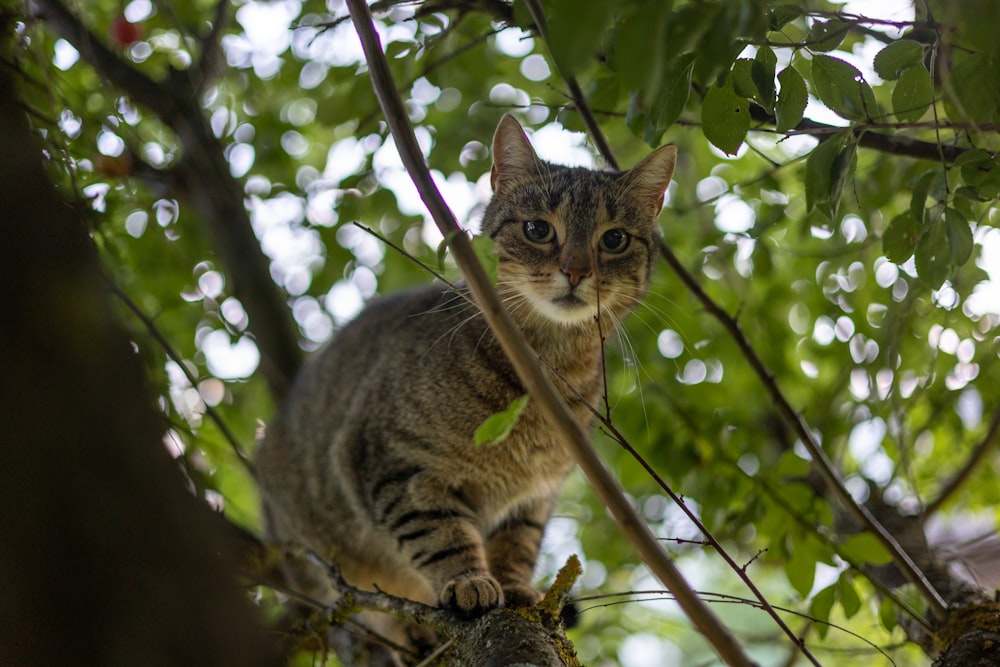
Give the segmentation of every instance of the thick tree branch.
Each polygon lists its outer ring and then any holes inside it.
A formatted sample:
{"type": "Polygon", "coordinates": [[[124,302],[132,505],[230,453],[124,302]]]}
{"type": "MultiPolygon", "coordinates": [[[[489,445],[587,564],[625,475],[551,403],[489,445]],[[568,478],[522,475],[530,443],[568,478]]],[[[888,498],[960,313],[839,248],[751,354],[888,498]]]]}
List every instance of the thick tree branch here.
{"type": "MultiPolygon", "coordinates": [[[[566,643],[559,613],[569,590],[581,572],[579,561],[574,555],[561,570],[552,588],[538,607],[515,610],[496,609],[479,618],[469,619],[458,616],[455,612],[391,595],[378,590],[372,591],[360,589],[345,581],[335,563],[328,562],[314,552],[307,552],[305,558],[327,573],[330,582],[340,595],[338,600],[322,611],[328,622],[336,623],[359,608],[389,614],[410,622],[433,628],[451,639],[434,652],[446,665],[494,665],[498,667],[510,665],[531,665],[539,667],[579,667],[569,651],[566,655],[556,647],[566,643]]],[[[428,659],[420,664],[439,664],[428,659]]]]}
{"type": "MultiPolygon", "coordinates": [[[[109,49],[58,0],[32,0],[32,11],[46,22],[57,34],[75,47],[101,77],[156,115],[179,136],[184,156],[165,182],[176,187],[175,196],[191,204],[209,231],[213,244],[232,283],[232,292],[245,307],[256,342],[261,352],[261,366],[275,400],[280,400],[301,363],[302,354],[298,344],[297,329],[281,291],[270,277],[269,264],[254,234],[244,202],[243,190],[231,174],[220,143],[211,130],[200,106],[198,94],[188,79],[174,72],[163,81],[154,81],[134,68],[109,49]]],[[[222,13],[216,11],[216,24],[221,24],[222,13]]],[[[222,28],[213,26],[213,33],[222,28]]]]}
{"type": "MultiPolygon", "coordinates": [[[[952,162],[966,152],[965,148],[929,142],[895,134],[886,134],[877,130],[894,126],[881,123],[861,123],[846,127],[835,126],[804,118],[797,126],[787,133],[788,136],[797,135],[808,135],[822,138],[836,132],[851,130],[856,137],[860,146],[889,154],[928,160],[952,162]]],[[[770,125],[777,123],[775,117],[756,104],[750,104],[750,112],[753,120],[770,125]]]]}
{"type": "Polygon", "coordinates": [[[674,593],[680,606],[699,630],[729,665],[753,665],[735,638],[693,590],[629,502],[617,482],[594,451],[587,434],[571,413],[560,395],[536,361],[537,357],[502,306],[471,246],[434,184],[423,158],[388,66],[367,5],[361,0],[348,0],[348,7],[363,46],[374,88],[403,162],[424,202],[445,238],[449,238],[452,251],[486,319],[511,361],[520,379],[540,407],[553,430],[568,447],[604,503],[609,509],[624,533],[656,576],[674,593]]]}
{"type": "Polygon", "coordinates": [[[96,71],[113,86],[124,92],[136,102],[152,111],[167,125],[171,125],[180,113],[180,109],[175,103],[175,95],[164,94],[164,85],[153,80],[124,61],[83,25],[79,18],[71,12],[58,0],[28,0],[28,11],[42,20],[57,34],[71,44],[96,71]]]}

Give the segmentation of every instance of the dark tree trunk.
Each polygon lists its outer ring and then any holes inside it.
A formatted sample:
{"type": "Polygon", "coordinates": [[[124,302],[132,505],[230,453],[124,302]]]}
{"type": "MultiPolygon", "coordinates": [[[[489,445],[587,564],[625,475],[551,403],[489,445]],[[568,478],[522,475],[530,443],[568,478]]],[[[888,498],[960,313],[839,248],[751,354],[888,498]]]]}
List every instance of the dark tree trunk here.
{"type": "MultiPolygon", "coordinates": [[[[0,455],[0,665],[231,665],[248,666],[276,664],[276,653],[235,578],[234,548],[223,536],[222,522],[184,490],[184,481],[162,445],[163,420],[155,411],[139,363],[122,328],[114,319],[93,246],[73,205],[58,199],[44,172],[40,147],[31,134],[10,79],[12,67],[0,67],[0,191],[0,282],[4,292],[0,327],[0,421],[5,429],[0,455]]],[[[9,44],[10,15],[0,37],[9,44]]]]}

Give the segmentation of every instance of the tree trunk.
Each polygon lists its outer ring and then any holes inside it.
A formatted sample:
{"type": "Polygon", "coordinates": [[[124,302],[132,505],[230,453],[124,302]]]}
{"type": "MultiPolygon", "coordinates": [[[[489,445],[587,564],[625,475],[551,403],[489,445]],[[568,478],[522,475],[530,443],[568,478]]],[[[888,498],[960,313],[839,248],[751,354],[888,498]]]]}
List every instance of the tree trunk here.
{"type": "MultiPolygon", "coordinates": [[[[236,570],[233,545],[223,538],[222,521],[184,490],[183,478],[161,443],[164,427],[123,328],[115,322],[94,249],[74,205],[58,199],[44,172],[41,148],[32,135],[10,79],[11,67],[1,67],[0,78],[0,217],[4,239],[0,246],[0,282],[4,287],[3,315],[0,319],[0,419],[5,433],[0,462],[0,665],[207,665],[260,666],[277,664],[276,652],[233,574],[236,570]]],[[[2,39],[9,40],[9,14],[2,39]]]]}

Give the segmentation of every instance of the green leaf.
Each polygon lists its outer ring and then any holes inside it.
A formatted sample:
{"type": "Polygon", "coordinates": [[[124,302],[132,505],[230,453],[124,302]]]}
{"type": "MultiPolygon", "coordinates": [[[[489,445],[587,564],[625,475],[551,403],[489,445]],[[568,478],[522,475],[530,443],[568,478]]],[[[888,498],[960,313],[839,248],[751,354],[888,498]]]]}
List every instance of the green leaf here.
{"type": "MultiPolygon", "coordinates": [[[[494,249],[494,242],[490,237],[482,235],[474,235],[471,240],[474,251],[490,278],[493,285],[497,283],[497,277],[498,257],[494,249]]],[[[451,240],[447,239],[441,243],[451,240]]]]}
{"type": "Polygon", "coordinates": [[[911,193],[910,212],[914,219],[921,225],[925,219],[926,201],[929,194],[935,178],[936,174],[933,170],[929,170],[922,175],[913,188],[911,193]]]}
{"type": "Polygon", "coordinates": [[[567,74],[574,74],[590,65],[593,58],[600,48],[604,32],[610,23],[611,15],[614,8],[611,3],[597,2],[582,3],[575,0],[549,0],[545,4],[548,26],[549,45],[553,56],[560,70],[567,74]]]}
{"type": "Polygon", "coordinates": [[[834,50],[842,43],[847,34],[850,24],[837,18],[827,21],[814,21],[805,40],[809,43],[810,50],[814,52],[825,52],[834,50]]]}
{"type": "Polygon", "coordinates": [[[785,132],[796,127],[802,119],[808,100],[808,94],[804,79],[794,67],[790,66],[780,72],[777,78],[780,85],[775,111],[776,117],[776,128],[778,132],[785,132]]]}
{"type": "Polygon", "coordinates": [[[780,30],[786,24],[804,15],[805,11],[801,6],[790,4],[784,4],[770,9],[768,13],[769,30],[774,31],[780,30]]]}
{"type": "Polygon", "coordinates": [[[963,215],[953,208],[945,208],[944,213],[944,221],[951,257],[951,266],[956,269],[965,264],[971,256],[973,248],[973,236],[970,224],[963,215]]]}
{"type": "Polygon", "coordinates": [[[732,155],[737,153],[750,127],[749,101],[735,92],[731,85],[712,88],[705,97],[702,108],[702,128],[705,135],[712,144],[727,154],[732,155]]]}
{"type": "Polygon", "coordinates": [[[884,48],[875,56],[873,64],[876,72],[880,77],[886,80],[896,80],[902,72],[922,62],[924,53],[923,45],[918,42],[907,39],[901,39],[890,44],[884,48]]]}
{"type": "Polygon", "coordinates": [[[849,577],[845,575],[840,578],[838,585],[839,599],[846,618],[850,618],[857,614],[861,607],[861,601],[849,577]]]}
{"type": "Polygon", "coordinates": [[[757,91],[755,97],[762,107],[769,112],[773,113],[775,104],[775,75],[777,58],[773,50],[769,47],[764,46],[759,48],[751,67],[751,74],[757,91]]]}
{"type": "Polygon", "coordinates": [[[833,605],[835,601],[838,585],[834,584],[823,589],[814,596],[809,607],[809,616],[820,622],[816,625],[816,629],[821,639],[825,637],[830,627],[828,624],[833,605]]]}
{"type": "Polygon", "coordinates": [[[845,147],[840,151],[834,160],[831,169],[831,182],[829,200],[831,219],[835,219],[845,190],[855,173],[857,161],[857,141],[852,137],[846,143],[845,147]]]}
{"type": "Polygon", "coordinates": [[[894,113],[900,122],[915,122],[919,120],[933,101],[933,86],[930,75],[924,67],[920,65],[909,68],[903,71],[893,89],[891,99],[894,113]]]}
{"type": "Polygon", "coordinates": [[[691,79],[694,63],[694,55],[686,54],[676,60],[664,76],[648,115],[648,120],[643,136],[648,145],[655,147],[659,146],[663,133],[673,125],[682,113],[687,103],[691,87],[691,79]]]}
{"type": "Polygon", "coordinates": [[[844,181],[840,177],[844,161],[841,157],[849,132],[844,131],[835,134],[820,143],[806,159],[806,179],[805,183],[807,210],[818,209],[832,219],[840,196],[839,190],[834,201],[834,191],[836,184],[842,186],[844,181]]]}
{"type": "Polygon", "coordinates": [[[881,565],[889,563],[891,559],[889,553],[876,536],[870,533],[864,532],[854,534],[847,538],[841,546],[841,551],[849,558],[856,563],[869,563],[881,565]]]}
{"type": "Polygon", "coordinates": [[[751,98],[756,97],[758,93],[756,85],[754,81],[752,70],[754,61],[748,58],[740,58],[735,61],[733,65],[732,74],[733,84],[735,92],[742,97],[751,98]]]}
{"type": "Polygon", "coordinates": [[[864,120],[876,113],[877,107],[871,87],[864,80],[860,71],[852,65],[843,60],[829,56],[818,54],[813,56],[812,73],[816,94],[832,111],[849,120],[864,120]]]}
{"type": "MultiPolygon", "coordinates": [[[[625,89],[636,89],[648,92],[651,98],[659,85],[658,77],[663,68],[669,65],[671,58],[684,52],[684,48],[667,40],[666,32],[671,28],[674,17],[670,12],[670,2],[664,2],[645,6],[641,11],[626,12],[617,22],[608,42],[607,52],[609,63],[625,89]],[[655,68],[650,63],[657,63],[655,68]]],[[[514,2],[515,7],[523,3],[514,2]]]]}
{"type": "Polygon", "coordinates": [[[940,219],[933,222],[928,230],[919,241],[915,254],[916,267],[919,277],[933,289],[938,289],[950,275],[952,264],[952,254],[945,221],[940,219]]]}
{"type": "Polygon", "coordinates": [[[944,97],[945,109],[949,116],[955,119],[960,119],[964,122],[987,123],[993,121],[1000,105],[1000,87],[997,80],[997,70],[994,58],[979,53],[961,53],[956,50],[953,56],[954,62],[949,81],[950,86],[944,97]]]}
{"type": "Polygon", "coordinates": [[[961,154],[956,160],[954,164],[960,168],[963,180],[968,185],[977,187],[983,183],[989,178],[993,165],[990,154],[986,151],[981,149],[971,149],[961,154]]]}
{"type": "Polygon", "coordinates": [[[785,564],[785,573],[792,587],[804,598],[809,594],[814,581],[816,566],[815,555],[809,550],[802,548],[792,550],[785,564]]]}
{"type": "Polygon", "coordinates": [[[922,225],[913,216],[909,211],[895,217],[884,232],[882,239],[884,255],[891,261],[897,264],[901,264],[908,260],[915,252],[920,237],[922,225]]]}
{"type": "Polygon", "coordinates": [[[885,630],[891,633],[898,624],[898,615],[897,606],[888,598],[884,598],[881,602],[879,608],[878,615],[880,623],[885,630]]]}
{"type": "Polygon", "coordinates": [[[526,394],[513,401],[506,410],[489,416],[476,430],[474,436],[474,441],[477,446],[488,445],[497,445],[509,436],[530,401],[530,395],[526,394]]]}

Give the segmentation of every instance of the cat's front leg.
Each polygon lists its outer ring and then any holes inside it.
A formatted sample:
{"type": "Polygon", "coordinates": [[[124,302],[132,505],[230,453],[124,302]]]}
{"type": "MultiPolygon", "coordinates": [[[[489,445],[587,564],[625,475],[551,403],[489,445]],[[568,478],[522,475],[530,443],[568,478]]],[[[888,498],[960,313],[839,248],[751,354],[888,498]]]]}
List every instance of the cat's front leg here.
{"type": "Polygon", "coordinates": [[[386,513],[382,522],[403,554],[428,581],[437,594],[439,605],[470,616],[480,615],[504,604],[504,595],[499,583],[490,573],[487,563],[485,546],[471,510],[460,503],[452,503],[448,497],[436,497],[425,492],[412,494],[413,490],[423,485],[411,484],[409,497],[393,504],[398,508],[386,513]]]}
{"type": "Polygon", "coordinates": [[[532,584],[535,566],[544,529],[550,515],[553,503],[551,499],[541,499],[520,508],[502,521],[490,534],[487,540],[487,558],[491,572],[499,581],[504,592],[507,606],[530,606],[538,602],[544,595],[532,584]]]}

